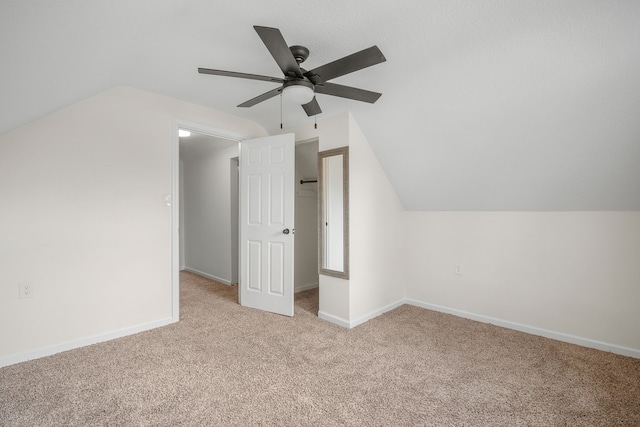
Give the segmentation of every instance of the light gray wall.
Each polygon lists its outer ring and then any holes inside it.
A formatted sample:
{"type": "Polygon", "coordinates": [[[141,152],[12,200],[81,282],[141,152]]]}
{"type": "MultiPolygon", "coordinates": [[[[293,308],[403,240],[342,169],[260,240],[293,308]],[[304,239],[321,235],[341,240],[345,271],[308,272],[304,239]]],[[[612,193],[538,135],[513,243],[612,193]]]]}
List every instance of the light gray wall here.
{"type": "MultiPolygon", "coordinates": [[[[175,121],[180,119],[253,137],[264,136],[264,130],[249,121],[183,102],[131,88],[120,87],[109,90],[0,136],[0,237],[0,366],[34,358],[159,326],[177,320],[172,309],[172,209],[166,206],[165,196],[172,193],[172,151],[175,121]],[[31,299],[18,299],[18,282],[33,282],[35,293],[31,299]]],[[[224,170],[228,173],[228,160],[224,170]]]]}
{"type": "Polygon", "coordinates": [[[184,243],[185,269],[227,284],[232,283],[232,247],[231,210],[231,187],[230,164],[231,159],[238,156],[238,147],[237,142],[230,147],[221,147],[221,141],[212,137],[195,139],[196,135],[181,139],[181,156],[184,163],[184,243]]]}
{"type": "Polygon", "coordinates": [[[364,136],[350,116],[336,116],[319,123],[318,130],[308,127],[297,131],[300,140],[320,135],[320,150],[349,144],[350,152],[350,211],[351,275],[349,280],[320,276],[320,316],[341,325],[352,326],[399,304],[409,303],[515,329],[640,358],[640,313],[636,305],[640,297],[640,262],[640,212],[601,211],[587,212],[412,212],[403,210],[364,136]],[[461,266],[460,274],[456,274],[455,264],[461,266]]]}
{"type": "Polygon", "coordinates": [[[629,355],[640,358],[640,261],[640,212],[612,212],[406,212],[402,219],[405,235],[406,294],[408,298],[441,310],[542,335],[629,355]],[[455,272],[455,264],[461,265],[460,275],[455,272]]]}
{"type": "Polygon", "coordinates": [[[349,114],[349,156],[350,254],[350,323],[355,326],[393,307],[404,298],[405,286],[403,261],[406,256],[402,230],[402,216],[404,210],[399,199],[376,156],[354,118],[349,114]]]}
{"type": "MultiPolygon", "coordinates": [[[[115,88],[0,136],[0,191],[2,195],[0,231],[0,366],[171,322],[171,210],[164,206],[164,195],[171,192],[171,157],[172,121],[180,118],[257,137],[265,132],[247,120],[130,88],[115,88]],[[25,280],[34,284],[35,296],[25,300],[17,299],[17,284],[25,280]]],[[[489,213],[408,212],[398,218],[405,228],[403,249],[395,255],[404,258],[406,298],[455,310],[580,337],[640,351],[638,307],[640,212],[489,213]],[[463,276],[453,275],[453,263],[461,263],[463,276]]],[[[320,292],[320,305],[337,318],[356,320],[372,310],[384,308],[397,289],[398,280],[381,281],[372,289],[352,271],[355,285],[350,293],[350,281],[327,278],[320,292]]],[[[349,117],[344,115],[320,121],[317,132],[309,127],[303,139],[320,136],[320,150],[349,145],[349,117]]],[[[352,268],[368,268],[370,273],[395,271],[375,257],[352,257],[352,268]]],[[[364,229],[352,227],[352,246],[369,238],[364,229]]],[[[352,152],[353,190],[358,182],[355,147],[352,152]]],[[[352,221],[367,218],[353,206],[352,221]]],[[[229,156],[221,172],[229,178],[229,156]]],[[[368,230],[374,233],[384,221],[372,224],[368,230]]],[[[392,234],[387,240],[393,244],[397,238],[392,234]]],[[[384,249],[385,240],[374,246],[384,249]]]]}

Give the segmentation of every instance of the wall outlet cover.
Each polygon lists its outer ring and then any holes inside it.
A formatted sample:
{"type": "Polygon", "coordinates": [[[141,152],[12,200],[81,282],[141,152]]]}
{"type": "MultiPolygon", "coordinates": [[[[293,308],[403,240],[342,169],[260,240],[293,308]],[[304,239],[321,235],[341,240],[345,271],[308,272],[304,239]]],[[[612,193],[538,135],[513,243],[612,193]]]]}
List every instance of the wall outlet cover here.
{"type": "Polygon", "coordinates": [[[18,284],[18,297],[21,299],[29,298],[33,298],[34,294],[34,288],[32,283],[30,282],[22,282],[18,284]]]}

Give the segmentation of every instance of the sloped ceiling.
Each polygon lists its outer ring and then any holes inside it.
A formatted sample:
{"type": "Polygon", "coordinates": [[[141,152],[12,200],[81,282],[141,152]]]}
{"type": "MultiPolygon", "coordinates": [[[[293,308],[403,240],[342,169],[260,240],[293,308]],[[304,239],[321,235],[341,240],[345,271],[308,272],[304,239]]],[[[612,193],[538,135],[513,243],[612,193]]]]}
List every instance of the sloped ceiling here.
{"type": "MultiPolygon", "coordinates": [[[[280,28],[289,45],[302,44],[312,52],[304,67],[310,69],[376,44],[388,61],[333,81],[384,93],[374,105],[320,95],[318,99],[326,117],[350,110],[363,130],[407,210],[640,210],[640,1],[561,1],[481,1],[263,0],[205,1],[173,0],[127,0],[95,1],[3,0],[0,15],[0,133],[4,133],[72,103],[117,85],[133,86],[252,119],[274,133],[280,130],[280,102],[277,97],[246,110],[235,106],[274,87],[272,83],[199,75],[195,69],[205,67],[276,76],[281,73],[251,26],[260,25],[280,28]]],[[[300,107],[284,109],[283,122],[287,129],[311,123],[300,107]]]]}

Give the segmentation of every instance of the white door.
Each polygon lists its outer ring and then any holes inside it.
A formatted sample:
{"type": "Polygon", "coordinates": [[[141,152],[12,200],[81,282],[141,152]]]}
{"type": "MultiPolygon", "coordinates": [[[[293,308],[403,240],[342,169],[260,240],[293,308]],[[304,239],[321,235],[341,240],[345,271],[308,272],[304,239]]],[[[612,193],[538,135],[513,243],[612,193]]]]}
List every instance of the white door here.
{"type": "Polygon", "coordinates": [[[295,142],[293,133],[269,137],[242,141],[240,153],[240,260],[239,299],[241,305],[290,316],[294,314],[294,269],[293,265],[294,249],[294,188],[295,142]]]}

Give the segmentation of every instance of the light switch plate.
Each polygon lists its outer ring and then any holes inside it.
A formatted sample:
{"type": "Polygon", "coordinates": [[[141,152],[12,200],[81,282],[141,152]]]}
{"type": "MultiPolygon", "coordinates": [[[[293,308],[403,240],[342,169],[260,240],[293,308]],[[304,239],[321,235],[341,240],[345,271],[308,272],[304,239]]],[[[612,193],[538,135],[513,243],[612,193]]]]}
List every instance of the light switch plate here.
{"type": "Polygon", "coordinates": [[[460,264],[454,264],[454,273],[457,275],[462,275],[462,265],[460,264]]]}

